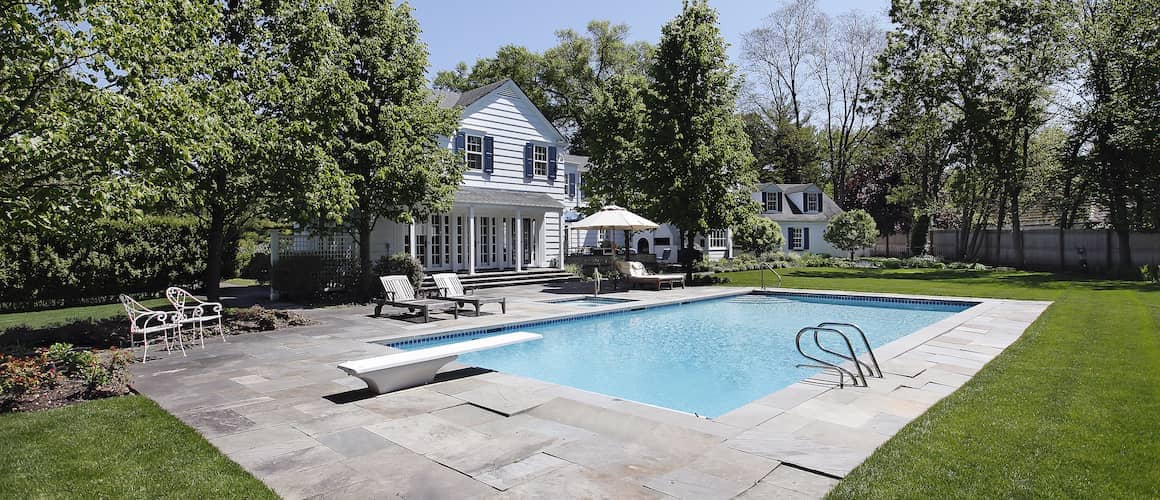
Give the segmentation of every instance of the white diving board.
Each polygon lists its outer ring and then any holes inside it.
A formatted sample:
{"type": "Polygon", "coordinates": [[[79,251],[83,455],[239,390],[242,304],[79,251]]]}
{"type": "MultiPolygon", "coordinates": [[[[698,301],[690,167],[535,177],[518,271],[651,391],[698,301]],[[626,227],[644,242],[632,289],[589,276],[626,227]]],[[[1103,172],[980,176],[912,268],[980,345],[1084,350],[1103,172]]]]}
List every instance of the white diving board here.
{"type": "Polygon", "coordinates": [[[337,366],[343,371],[366,382],[371,391],[381,394],[432,382],[439,369],[456,359],[458,355],[542,339],[542,335],[529,332],[514,332],[505,334],[427,348],[400,352],[377,357],[345,362],[337,366]]]}

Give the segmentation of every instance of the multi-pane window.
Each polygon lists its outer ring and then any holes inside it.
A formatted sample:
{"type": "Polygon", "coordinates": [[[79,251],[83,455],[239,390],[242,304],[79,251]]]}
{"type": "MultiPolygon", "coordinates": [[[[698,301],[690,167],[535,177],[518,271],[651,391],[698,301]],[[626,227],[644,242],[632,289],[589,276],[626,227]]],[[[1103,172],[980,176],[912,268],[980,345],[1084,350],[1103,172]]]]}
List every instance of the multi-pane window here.
{"type": "Polygon", "coordinates": [[[727,246],[726,231],[722,230],[711,230],[709,233],[709,248],[723,248],[727,246]]]}
{"type": "Polygon", "coordinates": [[[548,150],[546,146],[541,146],[537,145],[533,147],[533,174],[539,176],[541,175],[546,176],[548,172],[548,150]]]}
{"type": "Polygon", "coordinates": [[[476,135],[466,135],[465,151],[466,157],[466,162],[469,169],[481,169],[483,165],[483,137],[476,135]]]}
{"type": "Polygon", "coordinates": [[[567,173],[567,180],[566,193],[569,198],[575,198],[577,191],[577,173],[567,173]]]}
{"type": "Polygon", "coordinates": [[[762,192],[763,210],[767,212],[774,212],[779,211],[778,204],[780,193],[772,192],[762,192]]]}
{"type": "Polygon", "coordinates": [[[464,237],[463,216],[457,216],[455,229],[456,233],[456,258],[457,264],[463,264],[464,254],[464,237]]]}
{"type": "Polygon", "coordinates": [[[804,248],[804,228],[792,228],[789,230],[790,236],[790,249],[797,250],[804,248]]]}
{"type": "Polygon", "coordinates": [[[821,193],[805,193],[806,201],[806,211],[812,213],[816,212],[820,212],[821,193]]]}
{"type": "Polygon", "coordinates": [[[479,244],[481,250],[479,258],[480,263],[490,263],[490,255],[488,250],[491,246],[490,240],[491,234],[491,222],[492,218],[486,217],[480,217],[479,220],[480,240],[479,244]]]}
{"type": "Polygon", "coordinates": [[[654,246],[666,246],[671,245],[671,239],[668,237],[655,237],[654,240],[654,246]]]}

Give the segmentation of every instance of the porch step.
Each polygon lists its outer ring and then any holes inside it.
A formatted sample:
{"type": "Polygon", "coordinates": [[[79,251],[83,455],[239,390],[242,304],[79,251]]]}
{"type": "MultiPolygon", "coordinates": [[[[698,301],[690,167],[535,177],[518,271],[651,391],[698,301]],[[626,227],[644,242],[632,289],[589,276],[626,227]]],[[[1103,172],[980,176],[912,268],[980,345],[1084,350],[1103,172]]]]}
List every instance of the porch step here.
{"type": "MultiPolygon", "coordinates": [[[[573,274],[556,269],[531,269],[519,272],[511,271],[482,272],[474,275],[459,273],[460,280],[465,287],[480,288],[494,288],[498,287],[570,281],[577,279],[573,274]]],[[[429,274],[424,279],[419,291],[432,291],[437,290],[433,279],[429,274]]]]}

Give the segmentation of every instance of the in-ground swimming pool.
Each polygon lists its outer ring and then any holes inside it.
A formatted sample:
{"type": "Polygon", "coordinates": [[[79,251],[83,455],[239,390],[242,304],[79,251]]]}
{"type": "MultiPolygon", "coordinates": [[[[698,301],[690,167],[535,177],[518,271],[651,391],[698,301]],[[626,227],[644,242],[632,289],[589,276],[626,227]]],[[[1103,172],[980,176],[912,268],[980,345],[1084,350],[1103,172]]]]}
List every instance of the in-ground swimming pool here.
{"type": "Polygon", "coordinates": [[[908,300],[793,294],[765,295],[753,294],[598,315],[542,324],[524,325],[436,340],[409,341],[390,345],[402,349],[417,349],[520,330],[543,334],[542,340],[463,355],[459,362],[705,416],[717,416],[785,387],[815,372],[794,366],[804,361],[793,344],[797,330],[826,321],[858,323],[875,348],[971,307],[974,303],[946,301],[908,300]]]}

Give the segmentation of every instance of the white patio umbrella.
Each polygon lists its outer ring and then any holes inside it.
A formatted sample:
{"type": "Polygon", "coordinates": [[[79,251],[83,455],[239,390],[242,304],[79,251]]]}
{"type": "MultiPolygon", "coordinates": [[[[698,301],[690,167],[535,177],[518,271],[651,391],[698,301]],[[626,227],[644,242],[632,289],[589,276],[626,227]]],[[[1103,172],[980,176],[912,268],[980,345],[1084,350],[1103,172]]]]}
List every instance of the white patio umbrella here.
{"type": "MultiPolygon", "coordinates": [[[[658,224],[616,205],[607,205],[597,212],[571,225],[570,229],[641,231],[657,229],[658,224]]],[[[614,261],[616,252],[614,237],[612,243],[614,261]]]]}
{"type": "MultiPolygon", "coordinates": [[[[601,230],[644,231],[658,228],[658,224],[616,205],[607,205],[597,212],[571,225],[570,229],[601,230]]],[[[616,255],[615,238],[612,238],[613,262],[616,255]]],[[[599,295],[599,280],[597,280],[594,290],[599,295]]],[[[628,256],[626,251],[626,261],[628,256]]]]}

